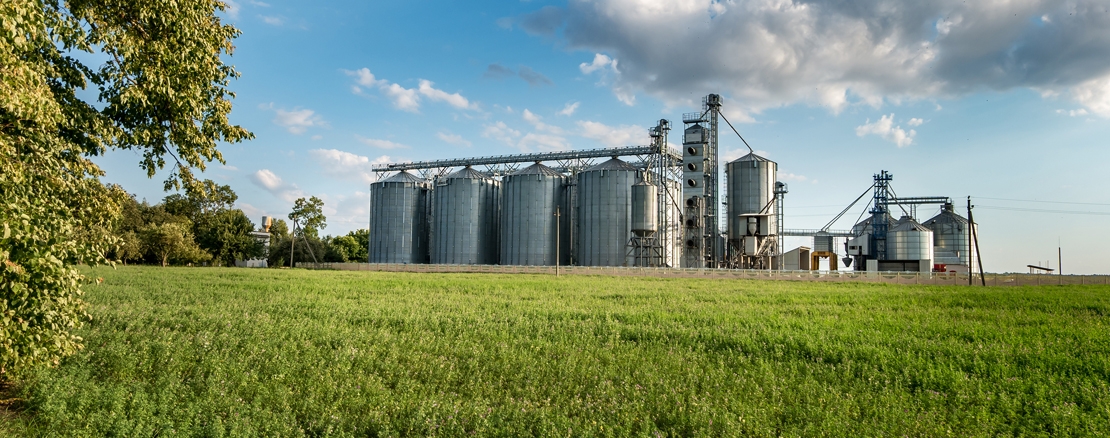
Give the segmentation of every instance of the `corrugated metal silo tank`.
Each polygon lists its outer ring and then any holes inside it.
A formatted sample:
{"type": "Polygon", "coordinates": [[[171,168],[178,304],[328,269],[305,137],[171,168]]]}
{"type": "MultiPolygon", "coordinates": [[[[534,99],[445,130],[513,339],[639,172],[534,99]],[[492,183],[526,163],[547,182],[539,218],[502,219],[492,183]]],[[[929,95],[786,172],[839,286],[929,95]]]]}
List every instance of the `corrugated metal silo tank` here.
{"type": "Polygon", "coordinates": [[[539,163],[503,177],[501,189],[502,195],[500,246],[500,265],[555,265],[557,251],[560,264],[567,264],[570,258],[569,249],[570,231],[566,219],[569,214],[564,198],[566,177],[560,173],[539,163]],[[558,220],[555,215],[557,207],[562,211],[558,220]],[[561,242],[556,242],[557,234],[561,242]]]}
{"type": "Polygon", "coordinates": [[[427,181],[404,171],[371,185],[371,195],[369,253],[369,263],[396,263],[411,264],[428,262],[428,227],[427,203],[431,186],[427,181]]]}
{"type": "Polygon", "coordinates": [[[933,232],[915,221],[911,217],[905,216],[887,231],[887,258],[891,260],[912,261],[928,260],[930,265],[933,258],[933,232]]]}
{"type": "Polygon", "coordinates": [[[727,164],[727,226],[729,240],[737,240],[746,235],[767,236],[777,234],[777,222],[774,189],[777,176],[777,164],[752,152],[727,164]],[[741,214],[765,214],[769,216],[758,218],[740,218],[741,214]],[[757,225],[755,232],[750,232],[748,221],[752,219],[756,219],[757,225]]]}
{"type": "Polygon", "coordinates": [[[637,180],[639,169],[615,157],[607,161],[590,167],[578,174],[578,219],[577,250],[578,264],[582,266],[629,266],[628,246],[632,236],[632,189],[637,180]]]}
{"type": "Polygon", "coordinates": [[[950,202],[942,206],[942,211],[934,217],[927,220],[922,224],[933,231],[935,263],[942,264],[969,266],[975,263],[974,253],[972,253],[968,231],[968,220],[955,212],[954,207],[950,202]]]}
{"type": "Polygon", "coordinates": [[[430,261],[434,264],[497,264],[499,259],[500,182],[471,168],[467,167],[439,180],[433,194],[431,249],[430,261]]]}
{"type": "Polygon", "coordinates": [[[632,186],[632,225],[631,229],[634,234],[642,236],[651,236],[657,231],[658,211],[657,207],[658,197],[658,191],[656,186],[645,181],[642,181],[632,186]]]}

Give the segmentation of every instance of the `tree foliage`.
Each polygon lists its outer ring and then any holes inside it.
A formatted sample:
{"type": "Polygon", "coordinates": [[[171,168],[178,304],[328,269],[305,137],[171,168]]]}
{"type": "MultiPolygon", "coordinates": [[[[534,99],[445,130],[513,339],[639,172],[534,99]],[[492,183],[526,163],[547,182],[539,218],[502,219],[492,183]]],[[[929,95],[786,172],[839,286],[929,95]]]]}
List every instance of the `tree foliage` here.
{"type": "Polygon", "coordinates": [[[298,232],[298,236],[302,234],[311,237],[318,237],[318,231],[327,227],[326,218],[322,211],[323,205],[323,201],[313,196],[307,200],[303,197],[296,200],[292,212],[288,215],[289,219],[295,222],[297,229],[293,231],[298,232]]]}
{"type": "Polygon", "coordinates": [[[193,169],[203,170],[209,161],[223,161],[216,142],[237,142],[252,137],[248,131],[227,121],[231,110],[229,82],[239,74],[223,61],[239,31],[214,15],[225,6],[217,0],[69,0],[9,0],[0,2],[0,225],[0,353],[0,380],[30,365],[55,362],[81,348],[81,339],[72,333],[88,316],[81,298],[83,278],[74,265],[81,263],[99,263],[116,241],[111,232],[121,212],[121,190],[101,184],[102,171],[88,158],[112,148],[137,150],[143,157],[140,166],[151,176],[172,162],[164,187],[207,191],[193,176],[193,169]],[[80,61],[82,51],[105,61],[97,67],[80,61]],[[95,94],[95,101],[82,99],[95,94]]]}

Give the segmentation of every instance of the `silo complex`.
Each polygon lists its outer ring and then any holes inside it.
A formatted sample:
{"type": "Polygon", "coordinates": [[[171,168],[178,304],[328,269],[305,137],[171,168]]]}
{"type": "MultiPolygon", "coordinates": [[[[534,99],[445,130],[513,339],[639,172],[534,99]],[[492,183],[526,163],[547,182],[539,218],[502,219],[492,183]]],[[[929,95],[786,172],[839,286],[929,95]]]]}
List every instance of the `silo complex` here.
{"type": "Polygon", "coordinates": [[[629,245],[632,235],[632,190],[637,181],[638,169],[624,161],[614,158],[588,168],[577,175],[578,229],[576,246],[578,266],[629,266],[629,245]]]}
{"type": "Polygon", "coordinates": [[[565,225],[568,214],[564,199],[566,178],[560,173],[537,162],[526,168],[506,176],[502,181],[502,195],[500,249],[500,265],[555,265],[557,252],[560,265],[569,262],[569,231],[565,225]],[[556,209],[560,210],[561,217],[555,217],[556,209]]]}
{"type": "Polygon", "coordinates": [[[384,180],[371,184],[371,203],[369,227],[369,263],[428,263],[427,203],[430,186],[428,182],[409,173],[403,171],[384,180]]]}
{"type": "Polygon", "coordinates": [[[430,261],[434,264],[497,264],[499,260],[500,182],[470,168],[466,167],[439,180],[433,194],[431,245],[430,261]]]}

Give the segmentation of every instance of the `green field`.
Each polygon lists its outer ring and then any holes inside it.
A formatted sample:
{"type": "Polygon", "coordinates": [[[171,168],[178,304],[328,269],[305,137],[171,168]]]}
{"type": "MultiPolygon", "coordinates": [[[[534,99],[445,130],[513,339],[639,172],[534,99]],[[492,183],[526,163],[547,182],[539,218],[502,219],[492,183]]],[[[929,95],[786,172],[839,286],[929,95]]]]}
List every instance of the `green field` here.
{"type": "Polygon", "coordinates": [[[186,268],[123,267],[88,270],[106,281],[86,290],[94,320],[81,330],[87,349],[58,366],[27,377],[13,394],[23,399],[19,415],[7,418],[8,431],[29,436],[565,436],[863,436],[1110,435],[1110,288],[1103,286],[976,288],[862,284],[571,276],[394,273],[186,268]]]}

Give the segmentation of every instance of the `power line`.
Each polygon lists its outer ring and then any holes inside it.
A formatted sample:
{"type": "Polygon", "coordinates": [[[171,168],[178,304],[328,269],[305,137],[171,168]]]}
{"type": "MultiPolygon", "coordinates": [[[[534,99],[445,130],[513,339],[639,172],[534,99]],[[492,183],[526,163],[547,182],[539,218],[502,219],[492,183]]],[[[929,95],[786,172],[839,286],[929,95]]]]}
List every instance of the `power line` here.
{"type": "Polygon", "coordinates": [[[980,208],[996,210],[1043,213],[1064,214],[1091,215],[1102,216],[1110,216],[1110,212],[1094,212],[1084,211],[1064,210],[1034,209],[1014,207],[991,206],[975,205],[975,208],[980,208]]]}
{"type": "Polygon", "coordinates": [[[1110,204],[1104,203],[1096,203],[1076,202],[1054,201],[1026,200],[1019,199],[997,198],[983,197],[971,196],[975,199],[998,200],[1002,201],[1025,202],[1043,203],[1064,204],[1082,205],[1105,206],[1110,206],[1110,204]]]}

